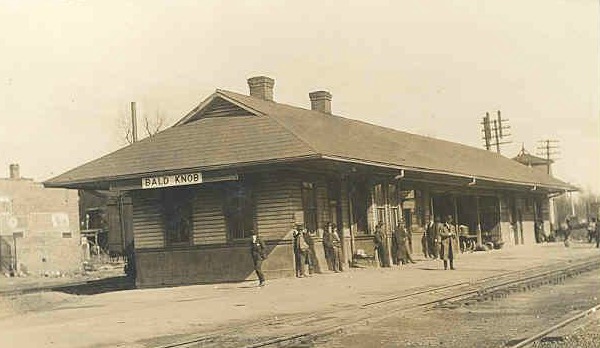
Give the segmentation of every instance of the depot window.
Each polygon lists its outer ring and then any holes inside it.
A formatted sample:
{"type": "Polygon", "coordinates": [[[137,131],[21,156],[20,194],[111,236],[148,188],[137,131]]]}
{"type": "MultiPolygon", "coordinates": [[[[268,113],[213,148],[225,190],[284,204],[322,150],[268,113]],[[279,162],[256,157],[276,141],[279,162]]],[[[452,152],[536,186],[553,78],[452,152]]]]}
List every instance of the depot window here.
{"type": "Polygon", "coordinates": [[[317,231],[318,225],[316,186],[315,182],[302,182],[302,204],[304,213],[304,217],[305,225],[306,229],[311,232],[317,231]]]}
{"type": "Polygon", "coordinates": [[[250,238],[255,225],[255,207],[254,200],[251,188],[239,182],[226,184],[225,189],[225,200],[223,209],[226,221],[228,232],[228,238],[233,240],[250,238]]]}
{"type": "Polygon", "coordinates": [[[167,189],[162,192],[163,216],[165,227],[165,239],[167,245],[189,245],[192,239],[193,225],[193,205],[194,191],[186,187],[184,188],[173,188],[167,189]]]}

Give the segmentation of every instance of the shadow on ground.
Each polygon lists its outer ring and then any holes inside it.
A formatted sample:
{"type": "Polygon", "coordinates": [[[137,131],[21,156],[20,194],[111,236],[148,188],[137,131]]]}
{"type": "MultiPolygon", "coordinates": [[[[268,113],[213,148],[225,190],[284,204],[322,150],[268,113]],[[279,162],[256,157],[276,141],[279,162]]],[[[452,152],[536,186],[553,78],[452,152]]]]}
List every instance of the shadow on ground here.
{"type": "Polygon", "coordinates": [[[135,283],[134,279],[124,276],[117,276],[97,280],[87,281],[86,283],[73,285],[59,286],[54,287],[50,290],[54,291],[77,295],[92,295],[104,293],[135,289],[135,283]]]}

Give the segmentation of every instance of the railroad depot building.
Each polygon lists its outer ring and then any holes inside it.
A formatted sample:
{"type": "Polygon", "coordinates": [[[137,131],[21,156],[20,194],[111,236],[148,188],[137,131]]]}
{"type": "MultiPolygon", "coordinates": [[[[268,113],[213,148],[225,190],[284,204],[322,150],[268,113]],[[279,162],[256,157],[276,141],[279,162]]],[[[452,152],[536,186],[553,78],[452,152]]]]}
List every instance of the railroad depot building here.
{"type": "Polygon", "coordinates": [[[534,221],[543,220],[546,230],[549,224],[548,195],[576,189],[570,185],[498,154],[455,143],[398,131],[331,114],[331,94],[325,91],[310,92],[311,110],[273,102],[274,80],[267,77],[253,77],[248,80],[250,96],[218,89],[173,126],[157,134],[83,165],[45,182],[48,187],[114,191],[131,202],[137,276],[136,284],[141,287],[241,280],[254,277],[249,245],[250,232],[255,229],[267,244],[268,258],[262,266],[269,278],[295,275],[291,230],[296,222],[303,223],[314,236],[318,270],[325,268],[321,236],[328,221],[340,226],[344,259],[349,262],[358,254],[373,255],[372,232],[380,221],[389,241],[396,224],[404,223],[413,229],[412,252],[419,253],[424,224],[433,216],[451,215],[474,238],[507,246],[535,243],[534,221]]]}

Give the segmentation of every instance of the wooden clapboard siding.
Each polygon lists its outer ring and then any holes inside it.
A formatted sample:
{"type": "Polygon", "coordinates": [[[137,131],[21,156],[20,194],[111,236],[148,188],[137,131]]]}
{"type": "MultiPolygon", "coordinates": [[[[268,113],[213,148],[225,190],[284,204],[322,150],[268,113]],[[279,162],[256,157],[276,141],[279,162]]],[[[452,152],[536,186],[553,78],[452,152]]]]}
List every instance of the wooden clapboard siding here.
{"type": "Polygon", "coordinates": [[[352,254],[350,242],[350,228],[351,224],[349,211],[348,188],[348,183],[349,182],[345,181],[341,183],[340,201],[341,211],[341,217],[342,225],[338,227],[340,236],[342,239],[342,257],[345,262],[352,261],[352,254]]]}
{"type": "Polygon", "coordinates": [[[124,252],[123,238],[122,227],[119,210],[119,206],[117,197],[111,197],[108,201],[106,206],[107,206],[108,225],[109,229],[108,238],[109,250],[112,252],[124,252]]]}
{"type": "Polygon", "coordinates": [[[535,216],[534,209],[534,197],[530,195],[521,198],[520,201],[522,213],[522,218],[523,240],[523,244],[530,245],[535,243],[535,235],[534,220],[535,216]]]}
{"type": "Polygon", "coordinates": [[[162,219],[162,210],[160,205],[159,192],[155,190],[137,192],[132,196],[133,204],[133,226],[135,245],[136,249],[153,248],[159,248],[164,247],[165,243],[164,236],[164,227],[162,219]]]}
{"type": "Polygon", "coordinates": [[[367,223],[368,221],[367,228],[371,230],[369,231],[365,231],[369,233],[374,233],[376,225],[377,225],[378,221],[376,221],[376,206],[373,197],[373,187],[372,185],[368,187],[368,193],[367,197],[368,201],[367,206],[367,223]]]}
{"type": "Polygon", "coordinates": [[[300,185],[298,181],[285,173],[263,174],[256,182],[254,187],[256,207],[256,214],[257,228],[262,238],[274,240],[283,239],[293,227],[294,219],[292,204],[294,191],[300,191],[300,185]]]}
{"type": "Polygon", "coordinates": [[[346,181],[342,182],[341,189],[340,197],[341,213],[342,226],[338,226],[341,234],[343,231],[343,235],[349,236],[350,230],[350,225],[351,223],[350,218],[348,190],[348,182],[346,181]]]}
{"type": "Polygon", "coordinates": [[[330,209],[328,197],[328,192],[327,183],[324,178],[320,177],[315,181],[316,185],[317,213],[318,221],[317,226],[319,230],[323,231],[325,227],[326,223],[331,221],[330,209]]]}
{"type": "Polygon", "coordinates": [[[426,189],[421,189],[422,194],[422,198],[423,216],[425,224],[429,221],[433,221],[434,217],[432,216],[431,205],[430,203],[431,201],[430,191],[426,189]]]}
{"type": "Polygon", "coordinates": [[[227,239],[226,233],[226,224],[223,212],[223,190],[219,190],[219,185],[202,186],[196,194],[194,202],[194,212],[193,217],[194,235],[193,240],[196,245],[219,243],[225,243],[227,239]]]}
{"type": "Polygon", "coordinates": [[[220,98],[216,98],[205,110],[199,118],[220,117],[243,116],[251,116],[251,113],[239,107],[220,98]]]}
{"type": "Polygon", "coordinates": [[[531,195],[527,197],[523,197],[522,200],[522,205],[523,221],[534,221],[534,199],[531,195]]]}
{"type": "Polygon", "coordinates": [[[550,207],[549,200],[545,197],[541,197],[543,198],[540,198],[541,213],[541,217],[540,218],[544,221],[549,221],[550,219],[550,207]]]}
{"type": "Polygon", "coordinates": [[[515,245],[514,234],[510,224],[510,200],[504,196],[499,197],[500,213],[500,230],[501,240],[505,242],[505,245],[515,245]]]}

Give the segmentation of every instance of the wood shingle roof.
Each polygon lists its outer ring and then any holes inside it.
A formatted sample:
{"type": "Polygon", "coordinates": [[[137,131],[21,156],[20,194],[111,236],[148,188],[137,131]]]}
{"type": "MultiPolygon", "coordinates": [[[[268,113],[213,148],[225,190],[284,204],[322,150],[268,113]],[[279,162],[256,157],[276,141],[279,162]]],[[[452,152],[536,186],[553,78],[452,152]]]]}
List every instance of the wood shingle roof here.
{"type": "Polygon", "coordinates": [[[312,158],[325,158],[412,170],[470,177],[511,184],[527,184],[543,186],[554,190],[563,189],[574,190],[573,186],[495,153],[460,144],[374,125],[364,122],[269,101],[224,90],[218,90],[174,126],[157,134],[76,168],[45,182],[46,186],[61,187],[75,187],[79,183],[125,178],[184,169],[208,170],[312,158]]]}

